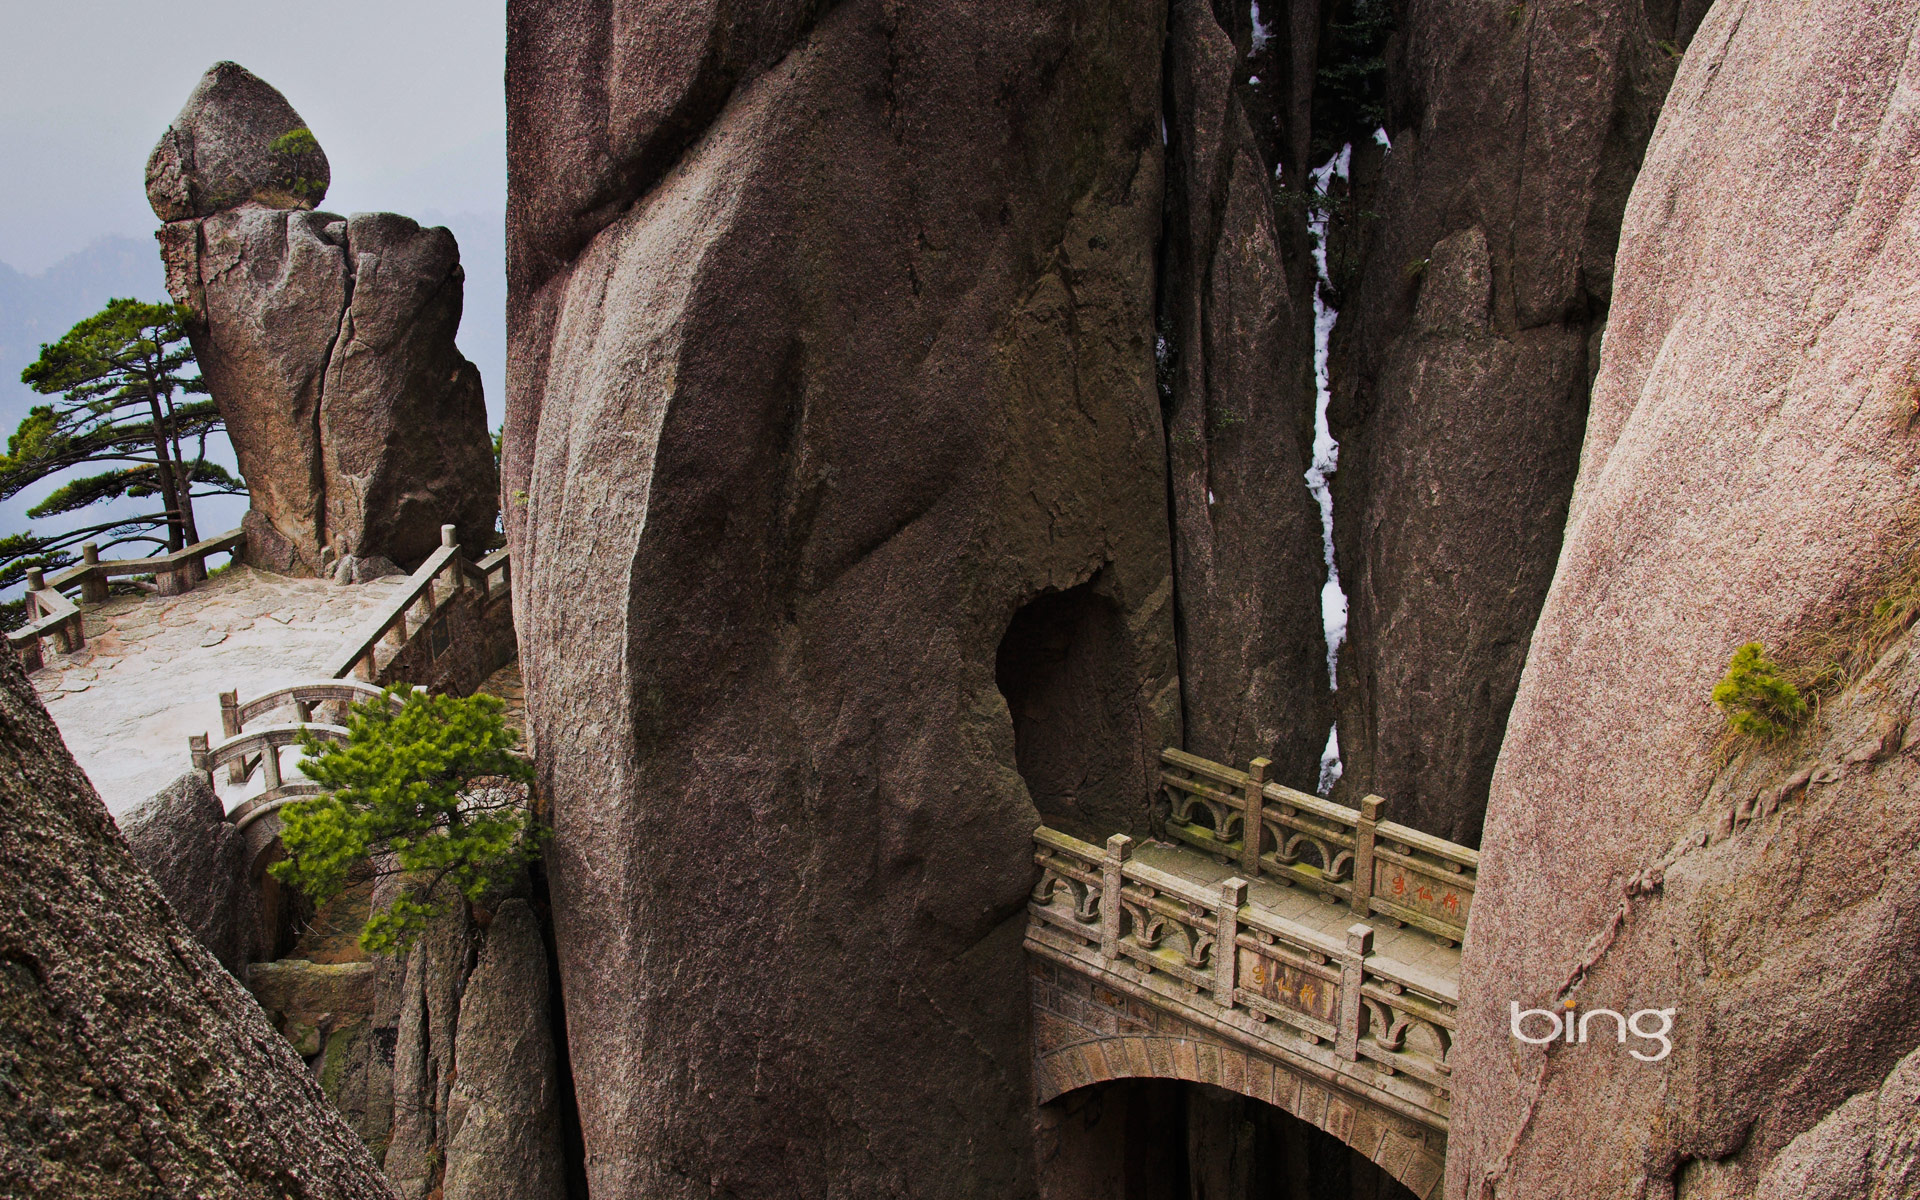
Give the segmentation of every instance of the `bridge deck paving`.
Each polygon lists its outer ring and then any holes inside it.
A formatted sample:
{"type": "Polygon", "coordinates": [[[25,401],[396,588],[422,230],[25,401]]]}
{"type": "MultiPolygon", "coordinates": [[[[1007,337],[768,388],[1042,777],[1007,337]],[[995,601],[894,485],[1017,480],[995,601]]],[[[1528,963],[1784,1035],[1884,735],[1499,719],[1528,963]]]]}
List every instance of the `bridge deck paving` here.
{"type": "Polygon", "coordinates": [[[285,577],[235,565],[180,596],[118,596],[98,605],[84,605],[87,646],[76,655],[47,654],[46,666],[31,677],[67,743],[112,812],[118,815],[136,806],[189,768],[187,738],[203,732],[220,739],[219,692],[238,688],[243,698],[322,675],[344,640],[407,583],[404,575],[357,585],[285,577]]]}
{"type": "MultiPolygon", "coordinates": [[[[1337,942],[1344,943],[1348,927],[1361,922],[1374,929],[1374,952],[1394,961],[1454,982],[1459,978],[1460,949],[1441,945],[1438,939],[1423,931],[1409,927],[1395,928],[1387,918],[1376,915],[1363,919],[1335,897],[1322,896],[1262,877],[1248,882],[1248,901],[1252,905],[1309,928],[1337,942]]],[[[1246,877],[1235,865],[1222,863],[1191,848],[1145,840],[1135,845],[1133,858],[1147,865],[1210,887],[1236,875],[1246,877]]]]}

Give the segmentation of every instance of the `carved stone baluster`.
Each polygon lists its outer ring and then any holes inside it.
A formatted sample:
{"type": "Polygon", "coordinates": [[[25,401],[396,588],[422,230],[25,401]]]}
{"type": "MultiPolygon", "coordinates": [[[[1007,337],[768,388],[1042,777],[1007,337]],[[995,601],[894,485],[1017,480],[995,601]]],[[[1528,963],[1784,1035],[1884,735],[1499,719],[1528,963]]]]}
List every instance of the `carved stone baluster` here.
{"type": "Polygon", "coordinates": [[[1243,845],[1240,866],[1249,877],[1257,877],[1260,865],[1259,854],[1263,836],[1264,804],[1264,788],[1271,763],[1268,758],[1260,757],[1252,760],[1248,768],[1245,790],[1242,836],[1243,845]]]}
{"type": "Polygon", "coordinates": [[[1350,893],[1350,908],[1355,913],[1366,917],[1370,912],[1370,903],[1374,881],[1374,847],[1379,814],[1385,800],[1377,795],[1367,795],[1360,803],[1353,853],[1353,874],[1350,893]]]}
{"type": "Polygon", "coordinates": [[[283,786],[279,759],[280,747],[269,743],[262,750],[261,761],[264,773],[266,790],[271,791],[283,786]]]}
{"type": "MultiPolygon", "coordinates": [[[[238,714],[237,690],[222,692],[219,696],[222,717],[223,737],[230,738],[241,733],[241,725],[238,714]]],[[[229,764],[228,779],[231,784],[239,784],[244,782],[246,770],[243,758],[229,764]]]]}
{"type": "Polygon", "coordinates": [[[1121,900],[1125,863],[1131,858],[1131,838],[1123,834],[1114,834],[1106,842],[1106,855],[1103,865],[1100,910],[1101,954],[1111,970],[1119,956],[1119,940],[1122,915],[1121,900]]]}
{"type": "Polygon", "coordinates": [[[1352,1061],[1358,1058],[1357,1043],[1365,1031],[1362,1027],[1366,1012],[1361,995],[1365,958],[1371,953],[1374,931],[1367,925],[1356,923],[1348,928],[1346,949],[1340,960],[1341,974],[1336,1052],[1343,1060],[1352,1061]]]}
{"type": "Polygon", "coordinates": [[[1238,909],[1246,903],[1248,882],[1238,877],[1232,877],[1220,883],[1218,920],[1213,951],[1213,985],[1216,1002],[1223,1007],[1232,1007],[1235,997],[1237,962],[1238,909]]]}
{"type": "Polygon", "coordinates": [[[211,786],[212,780],[212,769],[210,763],[210,755],[207,736],[204,734],[190,735],[189,740],[192,769],[203,776],[211,786]]]}

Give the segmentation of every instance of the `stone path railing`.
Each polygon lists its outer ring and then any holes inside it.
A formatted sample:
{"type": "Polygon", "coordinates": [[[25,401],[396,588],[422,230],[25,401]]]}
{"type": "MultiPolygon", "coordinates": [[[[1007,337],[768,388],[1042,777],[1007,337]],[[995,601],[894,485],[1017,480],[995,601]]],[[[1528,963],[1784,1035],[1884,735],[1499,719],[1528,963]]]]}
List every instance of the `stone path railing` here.
{"type": "Polygon", "coordinates": [[[1373,928],[1355,922],[1341,942],[1248,902],[1248,881],[1234,876],[1210,889],[1133,859],[1131,838],[1115,834],[1103,849],[1042,826],[1033,837],[1041,876],[1031,896],[1027,948],[1239,1041],[1264,1049],[1318,1078],[1345,1077],[1370,1102],[1445,1134],[1450,1110],[1449,1055],[1457,1019],[1457,982],[1375,954],[1373,928]]]}
{"type": "Polygon", "coordinates": [[[395,596],[391,604],[372,619],[352,637],[331,670],[335,678],[375,679],[379,670],[378,651],[384,642],[397,655],[411,639],[430,626],[436,613],[465,586],[473,586],[487,599],[503,596],[511,588],[510,561],[506,550],[497,551],[474,563],[461,556],[454,525],[442,525],[442,545],[412,573],[409,585],[395,596]]]}
{"type": "Polygon", "coordinates": [[[1356,914],[1413,926],[1455,946],[1463,939],[1477,879],[1479,852],[1379,818],[1383,799],[1368,795],[1357,810],[1266,781],[1267,759],[1255,759],[1244,773],[1172,748],[1162,752],[1161,786],[1171,805],[1166,820],[1167,835],[1238,866],[1247,876],[1258,874],[1345,900],[1356,914]]]}
{"type": "Polygon", "coordinates": [[[47,577],[39,568],[27,571],[28,624],[7,634],[8,642],[20,656],[24,669],[30,673],[44,666],[43,639],[54,639],[58,652],[70,654],[85,647],[83,613],[64,593],[77,586],[84,602],[106,601],[111,579],[153,575],[152,583],[135,578],[135,584],[161,595],[178,595],[191,590],[195,583],[206,578],[205,558],[218,553],[236,552],[244,542],[243,530],[236,529],[165,555],[139,559],[100,560],[96,543],[83,545],[83,561],[47,577]]]}
{"type": "Polygon", "coordinates": [[[301,743],[304,734],[322,741],[345,742],[349,732],[339,724],[312,721],[314,707],[323,704],[348,704],[384,697],[384,690],[359,681],[326,680],[296,684],[271,691],[242,703],[234,691],[220,694],[225,737],[211,746],[207,735],[193,735],[188,739],[193,768],[212,783],[217,769],[227,767],[229,784],[243,784],[257,770],[263,775],[264,791],[247,798],[226,814],[228,820],[243,828],[293,799],[317,794],[322,790],[315,783],[285,780],[280,760],[281,750],[301,743]],[[298,719],[246,730],[245,725],[257,718],[292,706],[298,719]]]}

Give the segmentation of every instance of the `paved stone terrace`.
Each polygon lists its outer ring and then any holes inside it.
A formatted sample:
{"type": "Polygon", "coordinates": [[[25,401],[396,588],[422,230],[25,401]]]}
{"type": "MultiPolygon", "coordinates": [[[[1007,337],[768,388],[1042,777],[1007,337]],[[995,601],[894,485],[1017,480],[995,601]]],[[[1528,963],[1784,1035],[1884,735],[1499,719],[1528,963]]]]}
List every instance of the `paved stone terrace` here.
{"type": "Polygon", "coordinates": [[[217,693],[238,688],[243,698],[320,675],[348,637],[408,583],[404,575],[357,585],[284,577],[235,565],[180,596],[119,596],[85,609],[86,648],[72,657],[48,652],[46,667],[31,677],[71,749],[114,814],[121,814],[142,802],[189,768],[187,738],[197,733],[222,736],[217,693]]]}

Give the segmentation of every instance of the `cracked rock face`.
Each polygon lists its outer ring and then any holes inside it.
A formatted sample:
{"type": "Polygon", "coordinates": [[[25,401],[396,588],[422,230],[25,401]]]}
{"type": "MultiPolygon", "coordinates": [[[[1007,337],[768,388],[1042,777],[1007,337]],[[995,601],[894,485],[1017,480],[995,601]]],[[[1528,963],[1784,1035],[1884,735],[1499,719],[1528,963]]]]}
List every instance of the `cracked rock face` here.
{"type": "Polygon", "coordinates": [[[665,2],[536,0],[512,7],[509,71],[511,370],[507,466],[521,659],[555,832],[548,859],[570,1047],[593,1195],[607,1198],[812,1195],[1019,1196],[1033,1189],[1022,932],[1037,811],[1016,763],[1053,765],[1049,697],[1094,705],[1123,755],[1075,766],[1101,787],[1045,796],[1109,828],[1144,828],[1155,751],[1178,734],[1164,448],[1153,371],[1153,247],[1161,224],[1160,45],[1165,9],[1154,1],[743,5],[730,21],[665,2]],[[999,644],[1015,623],[1063,676],[1006,678],[1035,740],[1021,747],[995,671],[999,644]],[[1085,689],[1062,685],[1092,643],[1107,673],[1085,689]]]}
{"type": "MultiPolygon", "coordinates": [[[[395,214],[338,216],[229,189],[206,192],[232,203],[187,214],[150,190],[156,212],[169,221],[159,232],[170,292],[196,314],[189,331],[208,388],[223,413],[252,502],[246,521],[249,562],[285,573],[314,575],[339,562],[385,559],[411,567],[439,545],[441,524],[454,524],[463,547],[478,548],[491,536],[498,509],[498,486],[478,371],[455,347],[465,281],[453,235],[395,214]]],[[[175,145],[197,144],[198,129],[260,126],[262,111],[293,111],[270,87],[231,63],[214,67],[156,151],[156,163],[175,145]],[[235,71],[250,84],[227,86],[235,71]]]]}
{"type": "Polygon", "coordinates": [[[1311,458],[1313,408],[1311,270],[1298,229],[1284,229],[1274,213],[1268,161],[1243,103],[1249,29],[1225,29],[1205,0],[1178,0],[1168,27],[1169,123],[1180,133],[1169,155],[1163,280],[1168,398],[1168,456],[1174,531],[1186,749],[1242,768],[1256,755],[1272,758],[1272,779],[1312,791],[1330,715],[1319,594],[1324,575],[1318,510],[1302,480],[1311,458]]]}
{"type": "Polygon", "coordinates": [[[1535,620],[1553,572],[1578,461],[1598,339],[1608,316],[1620,215],[1681,49],[1707,5],[1701,0],[1537,0],[1521,5],[1464,0],[1424,0],[1406,7],[1398,56],[1390,66],[1392,152],[1365,140],[1355,146],[1355,213],[1345,218],[1364,265],[1345,278],[1336,246],[1332,429],[1342,448],[1335,488],[1336,547],[1351,610],[1337,698],[1348,801],[1369,791],[1387,798],[1392,818],[1464,844],[1478,844],[1487,789],[1535,620]]]}
{"type": "Polygon", "coordinates": [[[1532,643],[1492,788],[1480,885],[1464,954],[1448,1194],[1460,1200],[1513,1196],[1910,1196],[1919,1134],[1908,1058],[1920,1043],[1920,957],[1919,806],[1914,732],[1920,673],[1910,633],[1859,665],[1865,674],[1826,702],[1802,739],[1714,766],[1720,719],[1708,696],[1738,645],[1761,640],[1784,663],[1831,662],[1836,617],[1872,611],[1897,563],[1913,563],[1914,393],[1920,328],[1920,213],[1911,184],[1920,128],[1912,103],[1920,3],[1813,7],[1777,0],[1717,4],[1700,28],[1676,79],[1625,216],[1611,315],[1564,549],[1532,643]],[[1635,1062],[1611,1041],[1533,1048],[1508,1037],[1509,1003],[1553,1008],[1572,979],[1580,1008],[1675,1008],[1673,1056],[1658,1065],[1635,1062]]]}

